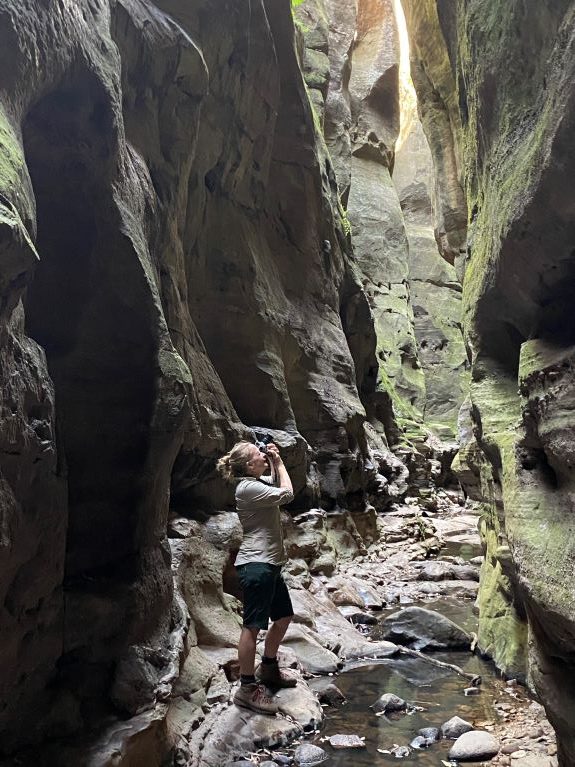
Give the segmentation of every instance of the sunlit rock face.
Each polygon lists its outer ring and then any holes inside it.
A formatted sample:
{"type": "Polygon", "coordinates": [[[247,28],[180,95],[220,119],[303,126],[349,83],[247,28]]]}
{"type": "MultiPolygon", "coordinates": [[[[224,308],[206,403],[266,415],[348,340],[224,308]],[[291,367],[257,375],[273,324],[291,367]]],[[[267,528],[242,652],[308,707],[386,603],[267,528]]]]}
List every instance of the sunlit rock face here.
{"type": "MultiPolygon", "coordinates": [[[[401,150],[396,154],[403,105],[398,23],[393,2],[307,0],[295,10],[303,43],[304,75],[329,148],[343,206],[347,210],[353,250],[374,315],[379,369],[378,390],[391,401],[404,430],[416,436],[424,424],[446,439],[455,439],[457,414],[465,395],[467,357],[463,344],[460,324],[461,306],[460,288],[455,270],[441,259],[445,247],[443,230],[444,206],[431,166],[430,153],[418,121],[413,115],[403,115],[401,150]],[[433,218],[439,220],[434,236],[433,218]]],[[[394,441],[401,437],[396,433],[390,435],[394,441]]]]}
{"type": "Polygon", "coordinates": [[[460,407],[466,396],[469,382],[467,353],[463,340],[462,327],[461,286],[454,267],[442,257],[435,238],[433,204],[436,182],[430,149],[421,124],[414,113],[404,141],[396,151],[393,178],[403,214],[409,249],[408,270],[408,281],[419,360],[425,377],[424,423],[445,439],[454,441],[458,432],[457,424],[460,407]]]}
{"type": "MultiPolygon", "coordinates": [[[[0,18],[1,99],[0,104],[0,382],[0,508],[2,523],[0,562],[4,609],[0,618],[1,748],[7,752],[31,742],[80,732],[113,711],[135,716],[124,732],[147,731],[160,753],[165,735],[157,717],[138,714],[166,696],[182,653],[189,614],[174,597],[166,530],[170,506],[192,516],[231,503],[230,492],[213,475],[214,459],[246,431],[244,424],[278,429],[297,480],[296,506],[365,512],[392,474],[401,475],[401,464],[386,454],[381,419],[394,420],[384,400],[367,434],[363,398],[373,406],[377,375],[375,332],[366,294],[344,249],[350,247],[340,218],[334,172],[317,130],[297,57],[290,3],[195,1],[80,0],[73,4],[30,0],[4,3],[0,18]]],[[[138,765],[138,747],[130,745],[124,755],[138,765]]],[[[118,748],[116,735],[108,735],[110,749],[118,748]]]]}
{"type": "Polygon", "coordinates": [[[575,160],[571,145],[575,115],[574,66],[575,17],[570,2],[546,5],[509,2],[504,7],[488,2],[454,3],[410,2],[406,3],[416,54],[433,80],[452,125],[461,122],[460,160],[465,170],[470,223],[470,245],[464,280],[465,329],[473,355],[471,410],[473,437],[459,458],[466,473],[475,471],[486,506],[482,529],[488,546],[480,598],[480,644],[510,674],[523,669],[539,693],[558,734],[560,764],[575,765],[574,715],[575,637],[573,576],[575,553],[572,531],[573,497],[573,433],[572,426],[574,322],[571,305],[575,278],[572,243],[574,238],[572,178],[575,160]],[[423,27],[431,14],[438,20],[434,32],[423,27]],[[446,59],[451,63],[451,88],[444,77],[446,59]]]}

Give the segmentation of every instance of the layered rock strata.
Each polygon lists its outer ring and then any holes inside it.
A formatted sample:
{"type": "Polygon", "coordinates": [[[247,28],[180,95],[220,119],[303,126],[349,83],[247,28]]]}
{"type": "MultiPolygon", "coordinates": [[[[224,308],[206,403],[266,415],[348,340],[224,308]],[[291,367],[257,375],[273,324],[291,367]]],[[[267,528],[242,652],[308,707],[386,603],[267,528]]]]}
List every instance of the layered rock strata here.
{"type": "MultiPolygon", "coordinates": [[[[462,129],[455,143],[465,176],[471,236],[465,271],[463,298],[467,339],[473,354],[469,439],[459,461],[473,492],[485,501],[483,532],[487,547],[480,599],[480,644],[508,674],[523,671],[538,692],[557,731],[560,765],[575,765],[575,744],[572,731],[575,628],[573,617],[572,470],[573,435],[571,426],[573,326],[571,304],[573,281],[573,196],[569,186],[573,164],[571,140],[575,112],[573,83],[575,20],[572,5],[564,1],[550,6],[512,2],[503,7],[487,2],[458,3],[412,2],[406,2],[417,64],[427,75],[434,95],[419,83],[420,99],[430,110],[440,98],[440,111],[449,117],[452,139],[462,129]],[[437,19],[432,31],[428,19],[437,19]]],[[[441,144],[427,130],[430,143],[441,144]]],[[[454,174],[446,173],[445,186],[454,174]]]]}

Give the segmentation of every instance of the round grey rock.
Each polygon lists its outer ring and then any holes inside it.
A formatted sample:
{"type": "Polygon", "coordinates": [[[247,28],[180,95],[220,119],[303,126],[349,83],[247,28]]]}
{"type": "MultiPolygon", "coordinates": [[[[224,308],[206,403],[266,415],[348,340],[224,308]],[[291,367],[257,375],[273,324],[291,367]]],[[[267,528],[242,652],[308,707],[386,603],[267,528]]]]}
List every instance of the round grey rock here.
{"type": "Polygon", "coordinates": [[[441,734],[439,728],[433,727],[425,727],[418,730],[417,735],[421,736],[430,742],[434,742],[440,740],[441,734]]]}
{"type": "Polygon", "coordinates": [[[441,726],[441,732],[444,737],[450,739],[456,739],[465,733],[473,730],[473,726],[468,722],[455,715],[441,726]]]}
{"type": "Polygon", "coordinates": [[[427,748],[429,744],[428,740],[424,736],[418,735],[410,742],[409,747],[416,749],[420,749],[427,748]]]}
{"type": "Polygon", "coordinates": [[[448,758],[453,760],[462,761],[479,761],[496,756],[499,751],[500,745],[496,738],[488,732],[474,730],[465,733],[458,738],[450,749],[448,758]]]}
{"type": "Polygon", "coordinates": [[[395,757],[398,758],[404,758],[410,755],[410,751],[409,747],[405,746],[400,746],[393,752],[395,757]]]}
{"type": "Polygon", "coordinates": [[[335,684],[330,684],[318,691],[318,700],[322,703],[331,706],[344,702],[347,698],[335,684]]]}
{"type": "Polygon", "coordinates": [[[389,712],[405,710],[407,706],[406,701],[395,695],[390,693],[386,693],[379,698],[371,707],[375,712],[389,712]]]}
{"type": "Polygon", "coordinates": [[[303,743],[295,749],[294,756],[295,764],[299,767],[313,767],[322,763],[328,758],[328,754],[323,749],[311,744],[303,743]]]}

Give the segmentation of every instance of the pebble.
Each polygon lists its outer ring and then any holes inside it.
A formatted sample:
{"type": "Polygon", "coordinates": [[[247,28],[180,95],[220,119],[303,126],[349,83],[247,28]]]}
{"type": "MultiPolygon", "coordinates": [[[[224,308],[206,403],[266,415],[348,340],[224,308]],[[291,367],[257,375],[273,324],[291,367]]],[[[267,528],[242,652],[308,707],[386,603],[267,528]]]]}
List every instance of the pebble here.
{"type": "Polygon", "coordinates": [[[463,691],[465,696],[472,696],[479,695],[480,693],[480,688],[476,687],[468,687],[470,688],[465,688],[463,691]]]}
{"type": "Polygon", "coordinates": [[[395,757],[398,758],[404,758],[410,755],[410,751],[409,747],[405,746],[400,746],[393,752],[395,757]]]}
{"type": "Polygon", "coordinates": [[[501,751],[502,754],[511,754],[521,749],[521,744],[518,742],[512,742],[502,746],[501,751]]]}

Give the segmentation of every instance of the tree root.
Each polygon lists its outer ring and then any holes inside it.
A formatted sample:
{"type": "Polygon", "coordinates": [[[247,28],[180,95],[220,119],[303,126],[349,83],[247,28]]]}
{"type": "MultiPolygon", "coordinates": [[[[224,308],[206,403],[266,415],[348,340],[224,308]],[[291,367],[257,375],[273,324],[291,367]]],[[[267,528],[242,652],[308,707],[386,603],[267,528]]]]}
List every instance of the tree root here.
{"type": "Polygon", "coordinates": [[[480,687],[482,680],[481,676],[468,673],[458,666],[457,665],[440,661],[427,655],[422,652],[409,648],[401,646],[399,649],[400,653],[419,658],[437,667],[448,669],[456,673],[469,681],[470,685],[474,687],[480,687]]]}

